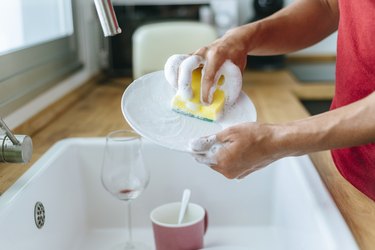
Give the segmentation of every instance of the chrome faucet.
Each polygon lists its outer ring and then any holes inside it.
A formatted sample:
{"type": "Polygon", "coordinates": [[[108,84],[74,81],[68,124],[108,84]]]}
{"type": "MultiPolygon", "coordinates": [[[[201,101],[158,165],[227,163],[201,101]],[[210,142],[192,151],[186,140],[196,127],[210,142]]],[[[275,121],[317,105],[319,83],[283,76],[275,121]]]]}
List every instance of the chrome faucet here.
{"type": "Polygon", "coordinates": [[[7,126],[0,116],[0,162],[13,163],[26,163],[30,161],[32,154],[33,148],[32,141],[30,137],[26,135],[14,135],[7,126]]]}
{"type": "Polygon", "coordinates": [[[111,0],[94,0],[96,8],[101,24],[104,34],[104,36],[113,36],[121,33],[122,31],[118,24],[115,12],[114,11],[113,6],[111,0]]]}

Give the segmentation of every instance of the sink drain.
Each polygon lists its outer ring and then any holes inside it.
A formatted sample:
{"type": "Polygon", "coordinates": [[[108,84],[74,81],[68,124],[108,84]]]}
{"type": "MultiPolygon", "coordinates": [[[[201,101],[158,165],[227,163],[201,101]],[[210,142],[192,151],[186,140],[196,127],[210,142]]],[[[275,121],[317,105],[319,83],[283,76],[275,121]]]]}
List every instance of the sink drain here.
{"type": "Polygon", "coordinates": [[[45,222],[45,209],[42,203],[40,202],[36,202],[34,209],[34,216],[35,224],[39,229],[43,227],[45,222]]]}

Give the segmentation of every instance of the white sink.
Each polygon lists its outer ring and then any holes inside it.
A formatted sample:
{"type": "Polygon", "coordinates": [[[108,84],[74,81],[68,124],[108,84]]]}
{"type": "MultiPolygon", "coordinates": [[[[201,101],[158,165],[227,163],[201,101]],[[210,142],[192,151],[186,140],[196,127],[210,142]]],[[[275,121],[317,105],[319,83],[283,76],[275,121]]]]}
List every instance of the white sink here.
{"type": "MultiPolygon", "coordinates": [[[[192,202],[200,204],[206,208],[209,214],[209,226],[205,239],[205,248],[225,246],[232,250],[237,246],[246,249],[315,249],[341,249],[358,249],[351,233],[320,179],[308,157],[286,158],[274,163],[269,167],[254,173],[241,181],[229,180],[205,166],[196,163],[190,155],[169,150],[146,142],[144,146],[146,161],[151,171],[151,181],[147,189],[133,204],[133,237],[150,245],[154,245],[149,213],[155,207],[164,203],[178,201],[184,189],[189,187],[192,191],[192,202]]],[[[57,143],[38,161],[11,187],[0,198],[0,249],[9,250],[65,250],[72,249],[83,250],[108,249],[126,238],[125,204],[117,200],[103,189],[100,179],[100,168],[105,139],[101,138],[78,138],[64,140],[57,143]],[[45,222],[43,228],[37,229],[34,219],[34,208],[37,201],[43,203],[45,210],[45,222]]]]}

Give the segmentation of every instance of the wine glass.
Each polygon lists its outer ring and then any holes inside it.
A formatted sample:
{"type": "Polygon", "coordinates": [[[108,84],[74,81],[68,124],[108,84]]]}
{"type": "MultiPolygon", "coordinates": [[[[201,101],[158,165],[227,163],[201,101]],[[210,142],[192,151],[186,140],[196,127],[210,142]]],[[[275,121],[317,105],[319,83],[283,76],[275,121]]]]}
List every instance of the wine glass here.
{"type": "Polygon", "coordinates": [[[144,163],[141,150],[142,146],[142,140],[140,135],[130,130],[119,130],[111,132],[107,135],[101,175],[104,188],[117,198],[126,202],[128,206],[128,238],[126,242],[116,247],[115,249],[128,250],[149,249],[148,246],[140,242],[133,242],[132,237],[131,212],[131,201],[139,196],[147,186],[149,182],[149,173],[144,163]]]}

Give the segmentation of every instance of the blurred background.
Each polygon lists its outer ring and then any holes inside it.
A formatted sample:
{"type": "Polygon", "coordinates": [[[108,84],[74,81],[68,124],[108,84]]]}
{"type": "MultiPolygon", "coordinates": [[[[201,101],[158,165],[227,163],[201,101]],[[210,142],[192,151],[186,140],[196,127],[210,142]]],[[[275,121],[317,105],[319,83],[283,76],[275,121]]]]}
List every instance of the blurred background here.
{"type": "MultiPolygon", "coordinates": [[[[170,21],[193,21],[207,24],[213,27],[218,38],[231,28],[264,18],[292,2],[292,0],[185,0],[178,1],[166,0],[112,0],[118,22],[123,31],[120,35],[104,38],[100,25],[93,0],[14,0],[10,1],[0,0],[0,116],[6,116],[10,127],[16,126],[29,117],[99,73],[106,77],[133,77],[133,35],[137,29],[147,24],[170,21]]],[[[310,60],[304,65],[299,58],[336,58],[336,32],[326,39],[314,46],[290,55],[282,55],[270,57],[257,57],[249,58],[248,70],[275,70],[287,67],[300,81],[334,81],[334,61],[314,63],[310,60]]]]}

